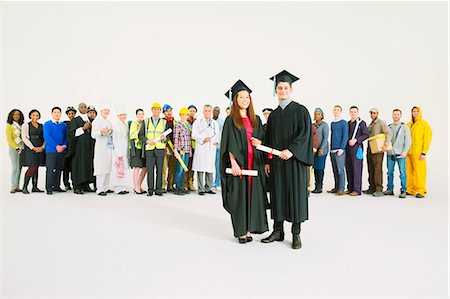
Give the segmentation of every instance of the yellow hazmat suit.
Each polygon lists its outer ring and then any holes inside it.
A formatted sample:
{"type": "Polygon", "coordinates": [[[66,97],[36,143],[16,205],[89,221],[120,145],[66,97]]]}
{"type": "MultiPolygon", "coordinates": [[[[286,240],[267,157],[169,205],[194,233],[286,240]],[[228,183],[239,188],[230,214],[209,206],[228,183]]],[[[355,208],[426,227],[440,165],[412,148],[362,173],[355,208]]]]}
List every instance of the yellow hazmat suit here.
{"type": "Polygon", "coordinates": [[[432,138],[432,130],[428,123],[422,119],[422,112],[421,107],[415,106],[419,111],[419,116],[414,122],[413,118],[407,125],[410,127],[412,144],[408,152],[406,161],[407,183],[407,193],[414,195],[418,194],[425,196],[427,192],[426,187],[426,159],[420,161],[420,156],[423,154],[427,154],[432,138]]]}

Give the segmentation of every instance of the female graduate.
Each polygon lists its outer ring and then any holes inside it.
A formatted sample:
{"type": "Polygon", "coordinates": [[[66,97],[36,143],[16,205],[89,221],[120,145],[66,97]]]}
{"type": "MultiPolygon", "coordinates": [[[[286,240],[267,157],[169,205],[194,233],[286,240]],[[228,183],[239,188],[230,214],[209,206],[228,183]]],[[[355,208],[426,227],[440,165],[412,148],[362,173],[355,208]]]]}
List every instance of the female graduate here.
{"type": "Polygon", "coordinates": [[[230,114],[225,121],[221,138],[220,165],[223,207],[230,213],[235,236],[241,244],[252,241],[251,233],[261,234],[268,231],[268,226],[266,213],[267,199],[265,188],[264,162],[262,152],[253,149],[260,144],[264,134],[260,118],[255,115],[249,88],[239,79],[225,95],[233,99],[230,114]],[[257,170],[259,176],[253,177],[240,175],[242,169],[257,170]],[[226,168],[232,168],[232,175],[225,173],[226,168]]]}

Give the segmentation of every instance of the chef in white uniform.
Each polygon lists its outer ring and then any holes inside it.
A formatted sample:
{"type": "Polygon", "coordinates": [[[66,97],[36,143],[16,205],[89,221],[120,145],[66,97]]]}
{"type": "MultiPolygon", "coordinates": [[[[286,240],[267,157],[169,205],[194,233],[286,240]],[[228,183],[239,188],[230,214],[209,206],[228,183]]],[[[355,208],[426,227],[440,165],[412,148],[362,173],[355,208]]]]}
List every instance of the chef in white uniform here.
{"type": "Polygon", "coordinates": [[[102,104],[99,109],[100,115],[96,117],[92,124],[92,129],[91,134],[92,138],[96,140],[94,151],[94,175],[96,176],[97,194],[101,196],[106,196],[109,189],[109,185],[112,160],[112,154],[114,146],[112,134],[113,132],[111,123],[108,119],[111,110],[107,104],[102,104]]]}

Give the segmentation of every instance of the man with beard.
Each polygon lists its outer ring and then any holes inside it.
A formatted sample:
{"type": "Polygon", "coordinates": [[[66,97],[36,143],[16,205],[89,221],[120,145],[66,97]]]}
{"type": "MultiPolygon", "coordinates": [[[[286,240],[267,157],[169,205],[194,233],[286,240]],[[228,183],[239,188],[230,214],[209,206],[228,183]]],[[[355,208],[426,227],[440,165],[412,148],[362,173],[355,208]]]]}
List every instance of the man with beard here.
{"type": "Polygon", "coordinates": [[[91,121],[87,114],[87,105],[84,103],[79,103],[78,108],[80,114],[70,122],[69,129],[69,152],[72,159],[72,176],[75,194],[82,194],[85,192],[94,192],[89,185],[93,180],[93,140],[91,136],[91,127],[92,129],[91,121]]]}

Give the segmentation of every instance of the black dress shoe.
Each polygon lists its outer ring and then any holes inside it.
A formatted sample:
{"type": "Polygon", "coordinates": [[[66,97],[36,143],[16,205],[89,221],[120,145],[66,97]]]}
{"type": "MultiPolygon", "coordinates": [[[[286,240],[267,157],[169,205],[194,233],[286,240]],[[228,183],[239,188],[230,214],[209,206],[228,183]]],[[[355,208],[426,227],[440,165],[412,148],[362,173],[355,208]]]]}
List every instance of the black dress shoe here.
{"type": "Polygon", "coordinates": [[[205,192],[208,194],[215,194],[217,193],[212,190],[210,190],[205,192]]]}
{"type": "Polygon", "coordinates": [[[68,191],[72,190],[71,186],[69,185],[67,186],[65,186],[65,190],[68,191]]]}
{"type": "Polygon", "coordinates": [[[163,193],[159,191],[158,191],[154,193],[156,194],[155,195],[159,196],[163,196],[163,193]]]}
{"type": "Polygon", "coordinates": [[[120,195],[125,195],[128,193],[125,191],[121,191],[117,193],[120,195]]]}
{"type": "Polygon", "coordinates": [[[41,193],[45,191],[39,189],[36,187],[37,188],[32,188],[32,192],[37,193],[41,193]]]}
{"type": "Polygon", "coordinates": [[[270,236],[261,240],[262,243],[271,243],[275,241],[283,241],[284,239],[284,233],[279,231],[274,231],[269,235],[270,236]]]}
{"type": "Polygon", "coordinates": [[[80,195],[85,193],[81,190],[75,189],[74,192],[74,194],[80,194],[80,195]]]}
{"type": "Polygon", "coordinates": [[[97,194],[100,196],[107,196],[107,192],[101,192],[97,194]]]}
{"type": "Polygon", "coordinates": [[[206,194],[205,193],[204,191],[200,191],[199,194],[200,195],[202,196],[206,194]]]}
{"type": "Polygon", "coordinates": [[[293,235],[292,248],[295,249],[299,249],[302,247],[301,238],[300,240],[300,235],[293,235]]]}
{"type": "Polygon", "coordinates": [[[47,191],[47,195],[52,195],[54,193],[51,191],[47,191]]]}
{"type": "Polygon", "coordinates": [[[253,240],[252,236],[247,236],[246,241],[248,242],[252,242],[253,240]]]}
{"type": "Polygon", "coordinates": [[[65,192],[67,191],[61,188],[54,188],[53,191],[58,192],[65,192]]]}
{"type": "Polygon", "coordinates": [[[82,191],[90,193],[94,193],[96,191],[94,190],[89,187],[86,188],[82,189],[82,191]]]}
{"type": "Polygon", "coordinates": [[[139,191],[133,190],[135,194],[142,194],[147,193],[145,191],[137,192],[139,191]]]}
{"type": "Polygon", "coordinates": [[[247,238],[242,238],[238,237],[238,240],[240,244],[244,244],[247,243],[247,238]]]}
{"type": "Polygon", "coordinates": [[[106,193],[114,193],[114,191],[112,190],[107,190],[106,193]]]}
{"type": "Polygon", "coordinates": [[[147,196],[151,196],[155,193],[149,191],[147,194],[147,196]]]}

